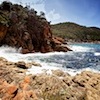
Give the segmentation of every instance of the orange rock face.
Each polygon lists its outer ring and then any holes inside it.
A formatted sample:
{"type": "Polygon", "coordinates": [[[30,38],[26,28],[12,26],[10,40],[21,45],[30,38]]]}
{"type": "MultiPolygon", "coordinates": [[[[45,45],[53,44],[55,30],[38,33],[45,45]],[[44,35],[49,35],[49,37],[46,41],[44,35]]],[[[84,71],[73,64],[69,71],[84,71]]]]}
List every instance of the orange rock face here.
{"type": "Polygon", "coordinates": [[[14,94],[17,90],[18,89],[17,86],[12,85],[8,87],[6,92],[10,95],[10,94],[14,94]]]}
{"type": "Polygon", "coordinates": [[[65,47],[61,49],[57,48],[56,50],[56,48],[58,44],[61,48],[62,47],[63,39],[62,39],[58,37],[53,38],[51,30],[50,25],[44,17],[40,16],[37,15],[35,10],[31,10],[26,7],[24,7],[20,5],[14,5],[8,2],[5,2],[1,5],[0,12],[4,13],[5,17],[7,17],[9,21],[9,26],[7,31],[7,27],[0,25],[0,42],[2,39],[2,41],[1,45],[5,44],[11,46],[19,48],[21,47],[21,53],[29,53],[40,52],[47,53],[45,52],[60,51],[67,51],[69,50],[65,47]],[[10,9],[11,8],[13,9],[10,9]]]}
{"type": "Polygon", "coordinates": [[[7,32],[7,27],[0,24],[0,42],[3,40],[7,32]]]}
{"type": "Polygon", "coordinates": [[[35,92],[30,88],[29,83],[28,83],[30,79],[27,77],[26,76],[25,81],[22,81],[19,85],[18,83],[16,87],[16,84],[10,83],[12,84],[10,84],[5,81],[3,82],[0,78],[0,98],[2,98],[2,100],[27,100],[25,99],[30,100],[30,99],[35,100],[39,100],[35,92]],[[23,83],[23,87],[21,86],[23,83]]]}
{"type": "Polygon", "coordinates": [[[100,73],[96,73],[88,71],[84,71],[81,73],[74,76],[71,76],[67,73],[60,70],[56,70],[52,71],[52,74],[49,74],[45,72],[40,74],[30,75],[27,76],[25,73],[25,69],[21,68],[18,67],[19,63],[21,65],[27,65],[26,63],[19,61],[21,62],[15,62],[17,63],[7,61],[7,60],[1,57],[0,58],[0,100],[99,100],[100,96],[100,73]]]}

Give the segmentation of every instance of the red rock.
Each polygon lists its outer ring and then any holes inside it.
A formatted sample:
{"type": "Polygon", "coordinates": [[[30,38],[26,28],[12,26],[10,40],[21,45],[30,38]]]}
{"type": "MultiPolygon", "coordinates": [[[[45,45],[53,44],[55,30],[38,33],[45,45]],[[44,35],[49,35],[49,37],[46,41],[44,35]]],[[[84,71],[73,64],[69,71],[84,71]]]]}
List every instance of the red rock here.
{"type": "Polygon", "coordinates": [[[15,91],[16,93],[18,89],[17,86],[13,85],[9,86],[7,89],[7,93],[10,95],[15,93],[15,91]]]}
{"type": "Polygon", "coordinates": [[[14,100],[25,100],[25,98],[23,94],[23,92],[19,92],[16,96],[16,97],[12,99],[14,100]]]}
{"type": "Polygon", "coordinates": [[[55,38],[53,38],[54,43],[59,45],[63,44],[55,38]]]}
{"type": "Polygon", "coordinates": [[[64,39],[60,37],[54,36],[53,37],[53,38],[62,43],[64,43],[64,39]]]}
{"type": "Polygon", "coordinates": [[[7,32],[7,27],[3,25],[0,24],[0,42],[3,40],[7,32]]]}
{"type": "Polygon", "coordinates": [[[61,51],[65,52],[69,51],[73,51],[72,50],[65,46],[57,45],[56,45],[54,49],[55,51],[59,51],[59,52],[61,51]]]}
{"type": "Polygon", "coordinates": [[[26,53],[30,53],[31,52],[27,49],[23,49],[22,48],[21,53],[26,54],[26,53]]]}
{"type": "Polygon", "coordinates": [[[59,45],[63,44],[64,40],[62,38],[58,37],[56,37],[52,36],[52,33],[51,28],[49,24],[46,19],[41,17],[42,16],[37,16],[36,13],[33,12],[29,9],[25,9],[27,8],[20,6],[22,5],[16,5],[18,6],[11,4],[7,3],[4,3],[4,4],[1,11],[3,13],[6,13],[6,14],[5,15],[8,19],[10,24],[7,31],[7,27],[0,25],[0,42],[2,39],[2,41],[1,45],[5,44],[11,46],[19,48],[21,47],[22,48],[21,53],[26,54],[26,53],[43,52],[43,53],[55,51],[67,51],[70,49],[66,49],[63,47],[58,48],[58,43],[59,45]],[[13,8],[11,9],[6,9],[5,11],[6,5],[10,8],[13,8]],[[11,10],[10,12],[8,11],[11,10]],[[9,12],[7,13],[6,12],[9,12]],[[22,12],[24,13],[21,13],[22,12]]]}
{"type": "Polygon", "coordinates": [[[30,83],[31,80],[29,76],[26,76],[24,79],[25,84],[26,83],[30,83]]]}

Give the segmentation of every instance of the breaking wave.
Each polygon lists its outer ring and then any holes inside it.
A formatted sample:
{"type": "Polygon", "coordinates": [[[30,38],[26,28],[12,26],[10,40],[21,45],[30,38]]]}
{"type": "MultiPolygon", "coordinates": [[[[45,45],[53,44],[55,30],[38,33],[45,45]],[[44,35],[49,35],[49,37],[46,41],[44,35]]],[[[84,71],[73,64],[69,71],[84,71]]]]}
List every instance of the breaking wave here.
{"type": "Polygon", "coordinates": [[[62,70],[69,73],[69,74],[74,75],[77,73],[79,73],[84,70],[90,70],[98,72],[100,72],[100,44],[70,44],[69,47],[74,51],[64,52],[59,52],[43,53],[45,54],[41,53],[33,53],[25,54],[21,54],[19,49],[13,48],[8,46],[4,46],[0,47],[0,56],[5,58],[10,61],[16,62],[18,61],[33,62],[31,61],[35,62],[40,63],[42,67],[32,67],[30,70],[29,68],[27,74],[31,73],[35,74],[37,73],[41,73],[45,71],[50,74],[52,73],[51,70],[61,69],[62,70]]]}

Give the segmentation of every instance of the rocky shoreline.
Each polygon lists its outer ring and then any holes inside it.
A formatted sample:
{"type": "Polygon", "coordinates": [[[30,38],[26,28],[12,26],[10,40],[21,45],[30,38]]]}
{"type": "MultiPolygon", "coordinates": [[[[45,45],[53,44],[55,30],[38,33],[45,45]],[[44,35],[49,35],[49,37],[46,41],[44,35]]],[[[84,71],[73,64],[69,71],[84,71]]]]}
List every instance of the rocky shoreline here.
{"type": "Polygon", "coordinates": [[[5,1],[0,4],[0,46],[5,45],[11,46],[12,47],[21,48],[21,53],[25,54],[28,53],[41,52],[43,53],[57,51],[61,51],[66,52],[71,50],[67,47],[62,45],[64,41],[62,38],[53,36],[51,29],[51,27],[50,23],[46,20],[45,15],[42,11],[42,13],[43,14],[39,15],[36,13],[38,12],[33,9],[28,8],[27,6],[25,7],[24,7],[21,5],[15,4],[11,4],[13,3],[5,1]]]}
{"type": "Polygon", "coordinates": [[[0,100],[99,100],[100,96],[100,73],[96,73],[88,71],[84,71],[80,74],[74,75],[76,76],[71,76],[67,73],[64,72],[60,70],[54,70],[53,69],[52,74],[42,73],[43,74],[26,75],[27,69],[31,67],[33,65],[37,67],[43,67],[38,64],[34,62],[30,63],[26,63],[22,61],[16,62],[16,63],[8,61],[4,58],[1,57],[0,60],[0,100]]]}
{"type": "MultiPolygon", "coordinates": [[[[72,76],[67,73],[60,70],[52,70],[52,74],[49,74],[45,72],[40,74],[35,74],[31,75],[31,74],[27,75],[26,73],[31,66],[34,65],[34,67],[42,67],[41,64],[35,63],[36,62],[26,63],[22,61],[17,62],[13,62],[7,60],[7,59],[0,57],[0,100],[99,100],[100,96],[100,73],[96,73],[88,71],[84,71],[80,74],[78,74],[74,76],[72,76]]],[[[37,15],[37,12],[33,9],[29,9],[26,5],[26,7],[21,6],[23,5],[14,4],[13,3],[4,1],[1,5],[0,3],[0,46],[4,45],[8,45],[12,47],[21,48],[21,53],[25,54],[28,53],[41,52],[43,53],[57,51],[61,51],[65,52],[70,51],[72,50],[70,49],[64,45],[64,39],[61,38],[56,36],[53,36],[51,29],[50,23],[46,20],[44,13],[40,14],[42,15],[37,15]]]]}

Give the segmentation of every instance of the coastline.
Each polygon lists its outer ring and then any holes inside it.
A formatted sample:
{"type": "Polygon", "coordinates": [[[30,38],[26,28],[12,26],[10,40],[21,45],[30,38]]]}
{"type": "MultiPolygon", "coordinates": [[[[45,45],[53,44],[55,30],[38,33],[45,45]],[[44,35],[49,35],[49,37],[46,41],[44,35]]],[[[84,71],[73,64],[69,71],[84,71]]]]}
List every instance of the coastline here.
{"type": "Polygon", "coordinates": [[[70,40],[65,39],[65,43],[68,44],[79,44],[77,43],[81,44],[79,43],[89,44],[87,43],[92,44],[100,44],[100,41],[84,41],[86,42],[82,41],[78,41],[70,40]]]}
{"type": "Polygon", "coordinates": [[[100,96],[100,73],[97,73],[89,71],[84,71],[79,74],[75,75],[76,76],[71,76],[67,73],[60,70],[54,70],[53,69],[52,74],[42,73],[43,74],[26,75],[27,69],[31,67],[33,65],[36,67],[41,67],[40,64],[34,63],[17,62],[16,63],[8,61],[4,58],[1,57],[0,60],[0,99],[3,100],[19,100],[24,99],[31,100],[29,99],[36,100],[47,100],[45,99],[52,100],[99,100],[100,96]]]}
{"type": "Polygon", "coordinates": [[[99,100],[100,96],[100,47],[100,43],[99,38],[100,28],[92,27],[87,27],[78,25],[78,24],[66,22],[55,25],[54,30],[51,30],[54,28],[50,24],[45,17],[45,13],[41,12],[38,16],[38,12],[34,10],[36,9],[30,8],[26,3],[26,7],[20,4],[14,4],[8,1],[5,1],[0,4],[0,47],[0,56],[1,54],[0,61],[0,100],[99,100]],[[94,72],[97,70],[99,72],[94,72]]]}

